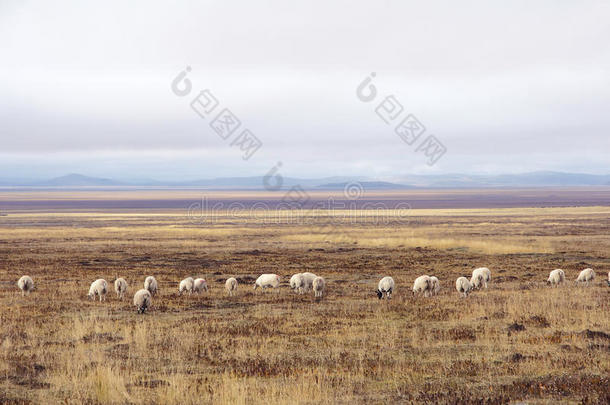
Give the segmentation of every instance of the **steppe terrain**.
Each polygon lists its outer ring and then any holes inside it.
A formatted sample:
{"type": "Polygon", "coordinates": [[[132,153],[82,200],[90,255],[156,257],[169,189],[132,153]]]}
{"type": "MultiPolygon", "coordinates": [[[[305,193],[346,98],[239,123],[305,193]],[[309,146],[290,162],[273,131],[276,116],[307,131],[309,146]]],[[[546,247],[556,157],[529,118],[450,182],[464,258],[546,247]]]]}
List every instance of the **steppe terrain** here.
{"type": "MultiPolygon", "coordinates": [[[[184,404],[207,403],[505,403],[518,400],[530,403],[610,403],[610,288],[606,282],[610,268],[610,206],[553,206],[497,208],[457,207],[384,211],[306,210],[280,213],[261,210],[214,211],[196,217],[186,209],[162,206],[90,207],[75,205],[49,206],[56,195],[2,192],[0,226],[0,403],[135,403],[184,404]],[[311,270],[328,281],[324,298],[294,294],[287,285],[291,274],[311,270]],[[88,285],[99,277],[111,282],[123,276],[129,284],[128,298],[120,302],[111,290],[106,303],[87,301],[88,285]],[[453,286],[457,277],[467,276],[479,265],[492,269],[491,287],[461,299],[453,286]],[[130,299],[148,274],[160,281],[160,290],[148,314],[137,315],[130,299]],[[420,274],[436,275],[442,283],[441,295],[429,298],[413,297],[410,286],[420,274]],[[178,282],[186,276],[204,276],[212,289],[202,296],[177,296],[178,282]],[[261,273],[277,273],[283,277],[280,291],[252,291],[253,280],[261,273]],[[375,294],[378,280],[385,275],[393,276],[397,286],[392,301],[379,301],[375,294]],[[23,273],[34,277],[38,290],[23,298],[15,284],[23,273]],[[568,281],[557,289],[545,285],[549,270],[564,268],[568,281]],[[592,286],[577,286],[574,281],[581,269],[593,267],[598,275],[592,286]],[[237,296],[229,297],[223,289],[225,279],[234,275],[240,283],[237,296]],[[24,201],[39,201],[39,205],[23,206],[24,201]]],[[[74,199],[98,202],[103,191],[96,197],[74,199]]]]}

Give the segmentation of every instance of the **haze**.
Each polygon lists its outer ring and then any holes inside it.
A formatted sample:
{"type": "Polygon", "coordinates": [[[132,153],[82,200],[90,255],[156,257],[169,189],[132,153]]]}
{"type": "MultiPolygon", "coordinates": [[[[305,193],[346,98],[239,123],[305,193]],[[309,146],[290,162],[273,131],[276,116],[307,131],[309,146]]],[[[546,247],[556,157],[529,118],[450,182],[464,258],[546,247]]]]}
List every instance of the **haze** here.
{"type": "Polygon", "coordinates": [[[487,174],[549,170],[607,174],[610,163],[610,46],[610,3],[600,1],[570,2],[547,1],[502,3],[485,1],[447,2],[364,1],[236,2],[103,2],[99,3],[2,1],[0,5],[0,139],[0,177],[50,177],[73,173],[119,178],[193,179],[232,176],[263,175],[279,161],[285,175],[299,177],[360,175],[387,180],[408,174],[466,173],[487,174]],[[364,103],[356,97],[356,87],[372,72],[376,72],[375,85],[382,96],[392,95],[447,147],[447,152],[431,167],[425,156],[404,142],[375,113],[376,103],[364,103]],[[260,139],[264,145],[249,159],[211,130],[208,119],[202,119],[188,106],[196,92],[207,88],[260,139]],[[171,92],[170,83],[187,66],[191,66],[192,96],[180,98],[171,92]]]}

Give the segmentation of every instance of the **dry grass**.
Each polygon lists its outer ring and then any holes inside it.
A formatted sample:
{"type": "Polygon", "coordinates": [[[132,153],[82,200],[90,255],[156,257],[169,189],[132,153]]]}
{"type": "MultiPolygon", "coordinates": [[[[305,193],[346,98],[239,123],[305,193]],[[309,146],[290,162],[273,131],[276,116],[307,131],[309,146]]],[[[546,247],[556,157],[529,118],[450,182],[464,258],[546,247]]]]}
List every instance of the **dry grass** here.
{"type": "Polygon", "coordinates": [[[511,401],[609,403],[610,343],[610,289],[600,280],[610,267],[610,208],[592,208],[414,211],[408,222],[375,224],[368,217],[355,221],[310,214],[306,223],[269,223],[258,216],[216,220],[205,226],[191,223],[182,213],[28,214],[3,217],[0,235],[0,403],[165,403],[169,404],[322,403],[505,403],[511,401]],[[87,285],[98,276],[113,282],[115,275],[127,278],[131,296],[147,274],[156,275],[162,287],[149,314],[137,316],[129,298],[121,303],[112,293],[105,303],[86,301],[87,285]],[[328,294],[321,300],[292,294],[286,286],[290,274],[308,269],[327,278],[328,294]],[[483,264],[493,270],[492,287],[461,300],[453,288],[454,279],[483,264]],[[408,290],[416,276],[425,273],[438,275],[444,289],[432,299],[413,298],[408,290]],[[204,296],[177,297],[177,283],[186,275],[206,277],[212,289],[204,296]],[[284,280],[281,291],[262,294],[250,290],[254,275],[276,271],[284,280]],[[378,301],[373,292],[381,275],[393,275],[398,286],[392,301],[378,301]],[[573,282],[579,269],[590,266],[598,270],[599,278],[592,287],[576,287],[573,282]],[[544,285],[549,269],[564,268],[570,283],[555,290],[544,285]],[[23,298],[15,288],[17,278],[26,272],[36,279],[38,290],[23,298]],[[227,297],[222,288],[225,278],[235,275],[241,282],[237,297],[227,297]]]}

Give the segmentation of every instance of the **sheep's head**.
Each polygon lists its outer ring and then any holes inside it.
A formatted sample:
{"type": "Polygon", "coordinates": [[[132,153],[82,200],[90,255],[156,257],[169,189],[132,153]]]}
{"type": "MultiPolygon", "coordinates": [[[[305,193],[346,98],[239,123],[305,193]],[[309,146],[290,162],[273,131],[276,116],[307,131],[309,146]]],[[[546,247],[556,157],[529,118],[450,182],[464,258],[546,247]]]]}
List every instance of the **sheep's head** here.
{"type": "Polygon", "coordinates": [[[378,290],[376,290],[376,293],[378,297],[378,299],[382,299],[383,295],[382,290],[381,292],[378,288],[378,290]]]}

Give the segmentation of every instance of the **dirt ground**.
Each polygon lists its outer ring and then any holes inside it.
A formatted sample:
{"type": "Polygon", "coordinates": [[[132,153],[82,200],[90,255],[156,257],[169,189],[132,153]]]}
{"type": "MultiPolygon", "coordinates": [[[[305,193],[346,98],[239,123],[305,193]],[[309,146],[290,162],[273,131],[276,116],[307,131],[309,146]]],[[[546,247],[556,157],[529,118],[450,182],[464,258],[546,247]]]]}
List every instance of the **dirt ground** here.
{"type": "Polygon", "coordinates": [[[610,266],[610,207],[412,210],[407,218],[383,217],[333,218],[313,212],[298,220],[274,221],[247,213],[194,222],[181,210],[160,212],[108,210],[104,212],[10,212],[0,219],[0,403],[222,403],[505,403],[518,400],[530,403],[610,403],[610,288],[607,283],[610,266]],[[312,271],[328,281],[323,299],[315,299],[312,293],[300,295],[290,290],[287,282],[293,273],[312,271]],[[492,270],[490,287],[462,299],[455,290],[455,280],[484,265],[492,270]],[[119,301],[112,288],[105,302],[87,300],[88,284],[103,277],[111,284],[116,277],[124,277],[130,285],[127,299],[119,301]],[[161,284],[149,313],[137,315],[131,301],[147,275],[154,275],[161,284]],[[425,274],[438,276],[443,287],[438,297],[414,297],[410,291],[415,277],[425,274]],[[178,281],[188,276],[206,277],[211,288],[207,294],[178,297],[178,281]],[[254,279],[262,273],[279,273],[282,287],[274,291],[252,291],[254,279]],[[397,281],[393,300],[378,300],[375,291],[379,279],[389,274],[397,281]],[[38,289],[23,298],[15,284],[23,273],[32,276],[38,289]],[[557,289],[544,282],[554,268],[564,268],[568,281],[557,289]],[[579,271],[589,266],[598,274],[591,286],[574,283],[579,271]],[[225,279],[233,275],[240,281],[237,296],[229,297],[223,289],[225,279]]]}

